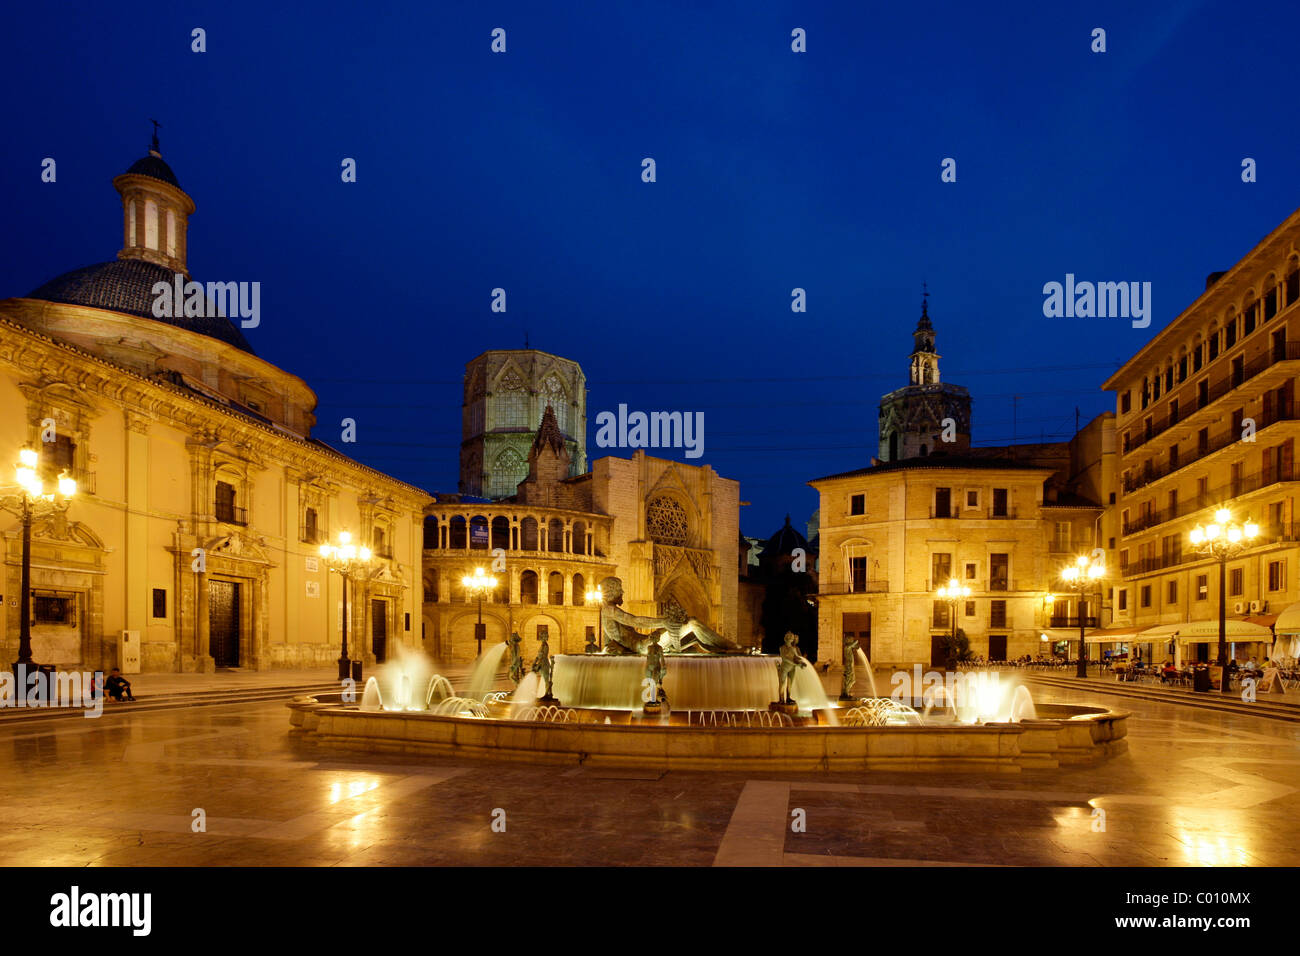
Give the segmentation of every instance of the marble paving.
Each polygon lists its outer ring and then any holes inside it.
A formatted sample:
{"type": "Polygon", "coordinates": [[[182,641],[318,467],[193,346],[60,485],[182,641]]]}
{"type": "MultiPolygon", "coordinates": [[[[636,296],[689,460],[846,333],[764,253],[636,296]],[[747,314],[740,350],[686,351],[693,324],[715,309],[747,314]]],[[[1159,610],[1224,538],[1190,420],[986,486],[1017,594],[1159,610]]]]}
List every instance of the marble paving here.
{"type": "MultiPolygon", "coordinates": [[[[1296,866],[1300,855],[1300,726],[1149,701],[1106,702],[1130,710],[1130,752],[1098,766],[1007,775],[962,773],[745,774],[608,770],[317,751],[288,733],[287,710],[277,702],[16,723],[0,731],[0,865],[186,866],[191,865],[575,865],[860,866],[1064,865],[1071,866],[1296,866]]],[[[1079,691],[1035,689],[1040,701],[1079,702],[1079,691]]]]}

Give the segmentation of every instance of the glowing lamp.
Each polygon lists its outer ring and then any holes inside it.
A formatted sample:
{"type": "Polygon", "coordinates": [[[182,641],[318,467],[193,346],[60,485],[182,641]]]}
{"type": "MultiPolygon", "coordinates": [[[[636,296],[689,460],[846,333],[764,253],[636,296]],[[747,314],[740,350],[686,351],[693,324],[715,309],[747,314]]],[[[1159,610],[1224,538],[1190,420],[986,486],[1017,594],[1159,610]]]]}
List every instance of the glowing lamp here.
{"type": "Polygon", "coordinates": [[[73,497],[76,493],[77,487],[77,483],[65,470],[58,476],[58,493],[64,497],[73,497]]]}

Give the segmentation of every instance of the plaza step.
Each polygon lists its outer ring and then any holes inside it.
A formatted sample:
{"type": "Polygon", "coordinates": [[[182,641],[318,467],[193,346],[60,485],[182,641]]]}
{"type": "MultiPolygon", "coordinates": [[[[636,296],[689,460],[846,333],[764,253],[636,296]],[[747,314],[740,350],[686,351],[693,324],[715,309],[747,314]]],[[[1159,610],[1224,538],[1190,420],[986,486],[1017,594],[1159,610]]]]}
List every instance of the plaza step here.
{"type": "MultiPolygon", "coordinates": [[[[137,697],[136,701],[120,703],[110,700],[105,701],[103,714],[135,714],[207,706],[282,701],[300,695],[339,691],[339,682],[333,681],[324,683],[294,684],[178,692],[137,697]]],[[[0,707],[0,726],[23,721],[75,717],[83,719],[84,707],[14,707],[0,707]]]]}
{"type": "Polygon", "coordinates": [[[1243,702],[1238,695],[1225,696],[1215,691],[1199,693],[1171,689],[1158,685],[1131,684],[1112,680],[1089,678],[1078,678],[1036,673],[1017,674],[1026,682],[1052,687],[1181,705],[1206,710],[1300,723],[1300,703],[1268,700],[1270,694],[1260,694],[1254,703],[1243,702]]]}

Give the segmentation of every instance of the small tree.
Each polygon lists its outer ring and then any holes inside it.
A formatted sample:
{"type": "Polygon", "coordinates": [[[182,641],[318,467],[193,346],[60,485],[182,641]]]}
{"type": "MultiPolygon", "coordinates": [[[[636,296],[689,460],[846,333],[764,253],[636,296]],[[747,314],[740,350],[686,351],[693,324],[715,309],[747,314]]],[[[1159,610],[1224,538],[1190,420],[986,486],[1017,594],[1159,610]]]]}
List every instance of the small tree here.
{"type": "Polygon", "coordinates": [[[949,634],[944,636],[942,645],[945,652],[945,657],[949,668],[954,670],[958,663],[970,662],[974,656],[970,648],[970,642],[963,629],[958,628],[955,635],[949,634]]]}

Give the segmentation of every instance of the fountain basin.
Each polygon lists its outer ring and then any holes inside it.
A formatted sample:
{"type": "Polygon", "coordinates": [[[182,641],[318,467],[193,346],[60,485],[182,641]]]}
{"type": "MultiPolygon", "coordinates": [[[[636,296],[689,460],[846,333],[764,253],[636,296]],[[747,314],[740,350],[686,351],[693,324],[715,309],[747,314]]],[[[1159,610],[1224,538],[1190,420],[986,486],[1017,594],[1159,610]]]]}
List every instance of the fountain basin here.
{"type": "Polygon", "coordinates": [[[317,746],[334,749],[392,752],[536,763],[660,769],[822,771],[863,770],[1016,772],[1092,763],[1126,751],[1127,714],[1094,707],[1040,706],[1040,719],[978,725],[855,727],[812,725],[789,727],[690,727],[621,715],[621,723],[588,722],[555,723],[491,718],[449,717],[407,712],[361,713],[357,707],[314,697],[299,697],[288,704],[292,729],[317,746]]]}
{"type": "MultiPolygon", "coordinates": [[[[730,711],[765,710],[778,696],[777,657],[753,655],[668,655],[664,688],[672,709],[680,711],[730,711]]],[[[642,690],[646,664],[644,656],[555,655],[552,694],[567,707],[628,711],[641,709],[643,703],[642,690]]]]}

